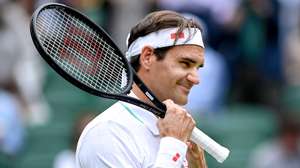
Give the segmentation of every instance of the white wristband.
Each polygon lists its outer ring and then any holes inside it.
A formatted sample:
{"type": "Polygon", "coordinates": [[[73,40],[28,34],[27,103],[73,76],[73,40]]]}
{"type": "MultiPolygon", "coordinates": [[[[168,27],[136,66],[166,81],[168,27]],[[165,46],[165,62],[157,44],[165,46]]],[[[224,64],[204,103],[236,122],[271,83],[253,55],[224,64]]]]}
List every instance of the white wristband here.
{"type": "Polygon", "coordinates": [[[175,138],[171,137],[163,137],[160,141],[160,145],[156,160],[155,167],[166,167],[171,168],[169,167],[179,168],[182,166],[186,157],[187,147],[187,145],[183,142],[175,138]]]}

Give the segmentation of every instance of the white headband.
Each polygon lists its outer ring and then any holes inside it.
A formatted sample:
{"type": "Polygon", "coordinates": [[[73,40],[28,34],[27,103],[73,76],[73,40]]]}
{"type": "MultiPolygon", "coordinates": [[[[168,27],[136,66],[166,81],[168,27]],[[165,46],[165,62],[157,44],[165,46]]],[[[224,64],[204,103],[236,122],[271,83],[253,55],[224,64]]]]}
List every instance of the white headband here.
{"type": "MultiPolygon", "coordinates": [[[[140,54],[144,46],[150,46],[154,48],[159,48],[178,45],[184,45],[191,44],[200,46],[204,48],[201,31],[197,28],[184,29],[181,33],[178,34],[178,38],[175,44],[174,44],[176,37],[176,33],[178,30],[178,28],[168,28],[166,29],[162,29],[156,32],[153,32],[145,36],[137,38],[129,47],[127,53],[126,51],[126,56],[129,61],[132,56],[134,56],[140,54]]],[[[127,47],[128,45],[128,40],[130,36],[130,33],[127,38],[127,47]]]]}

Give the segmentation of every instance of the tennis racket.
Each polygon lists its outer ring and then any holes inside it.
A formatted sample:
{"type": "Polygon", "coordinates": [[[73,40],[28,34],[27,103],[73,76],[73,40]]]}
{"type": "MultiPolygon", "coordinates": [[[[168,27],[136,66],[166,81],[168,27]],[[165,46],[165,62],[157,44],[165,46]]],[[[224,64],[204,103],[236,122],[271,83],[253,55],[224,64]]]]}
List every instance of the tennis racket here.
{"type": "MultiPolygon", "coordinates": [[[[126,58],[118,48],[108,34],[85,16],[76,10],[64,5],[55,3],[48,3],[38,8],[33,15],[30,26],[31,36],[38,51],[45,61],[59,74],[68,81],[79,88],[91,94],[106,98],[119,100],[133,104],[143,108],[162,118],[165,116],[166,106],[158,100],[155,96],[138,77],[133,69],[128,62],[126,58]],[[137,85],[155,106],[150,105],[127,95],[132,88],[133,82],[137,85]]],[[[195,128],[192,133],[191,139],[220,162],[223,162],[229,154],[229,150],[214,141],[197,128],[195,128]]]]}

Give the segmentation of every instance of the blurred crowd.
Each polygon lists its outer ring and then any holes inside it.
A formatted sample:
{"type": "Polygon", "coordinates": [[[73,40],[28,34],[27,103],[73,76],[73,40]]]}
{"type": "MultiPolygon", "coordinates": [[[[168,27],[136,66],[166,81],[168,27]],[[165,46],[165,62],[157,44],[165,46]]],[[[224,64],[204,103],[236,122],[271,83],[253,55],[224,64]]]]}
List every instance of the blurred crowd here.
{"type": "MultiPolygon", "coordinates": [[[[83,12],[97,24],[103,27],[112,37],[122,51],[126,51],[126,38],[129,30],[135,23],[149,12],[157,10],[173,10],[181,13],[188,18],[197,22],[202,25],[206,48],[205,66],[199,70],[200,80],[200,85],[193,88],[190,97],[190,101],[186,106],[196,119],[207,116],[219,116],[229,112],[228,107],[238,104],[246,104],[250,106],[263,106],[269,109],[277,120],[277,132],[273,139],[260,146],[252,147],[257,148],[249,158],[251,167],[260,168],[300,168],[300,142],[299,138],[300,104],[300,58],[300,0],[232,0],[228,1],[222,0],[58,0],[54,2],[67,4],[83,12]]],[[[13,160],[19,155],[26,144],[26,131],[28,127],[42,125],[51,121],[51,107],[48,103],[43,91],[44,84],[47,83],[46,69],[32,43],[29,31],[30,18],[34,10],[40,5],[51,1],[43,0],[0,0],[0,155],[13,160]]]]}

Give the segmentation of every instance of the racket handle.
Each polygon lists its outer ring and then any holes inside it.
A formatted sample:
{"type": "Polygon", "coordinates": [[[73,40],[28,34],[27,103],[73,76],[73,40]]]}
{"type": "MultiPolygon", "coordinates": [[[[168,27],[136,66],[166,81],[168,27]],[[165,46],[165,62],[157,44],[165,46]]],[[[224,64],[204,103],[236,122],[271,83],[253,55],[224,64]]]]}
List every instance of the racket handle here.
{"type": "Polygon", "coordinates": [[[219,162],[222,163],[228,156],[230,152],[227,148],[222,146],[216,142],[204,133],[199,129],[195,127],[192,132],[191,139],[191,140],[207,152],[212,156],[219,162]]]}

